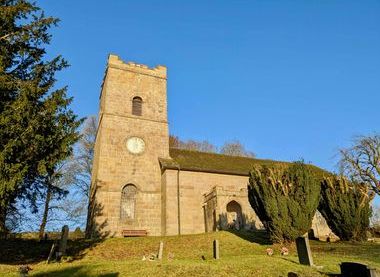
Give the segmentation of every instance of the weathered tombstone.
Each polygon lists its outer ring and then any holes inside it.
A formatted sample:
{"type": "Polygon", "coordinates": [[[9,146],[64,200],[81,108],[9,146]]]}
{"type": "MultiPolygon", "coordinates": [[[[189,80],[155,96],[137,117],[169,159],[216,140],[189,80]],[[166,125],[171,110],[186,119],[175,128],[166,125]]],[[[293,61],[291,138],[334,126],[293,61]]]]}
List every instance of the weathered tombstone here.
{"type": "Polygon", "coordinates": [[[56,242],[54,242],[52,246],[48,257],[46,262],[47,264],[50,263],[51,260],[53,256],[54,252],[56,248],[56,242]]]}
{"type": "Polygon", "coordinates": [[[164,243],[161,241],[159,245],[158,256],[156,257],[160,260],[162,260],[163,253],[163,249],[164,243]]]}
{"type": "Polygon", "coordinates": [[[213,243],[213,255],[214,259],[218,259],[220,258],[219,251],[219,242],[218,240],[214,240],[213,243]]]}
{"type": "Polygon", "coordinates": [[[59,251],[57,255],[57,257],[58,259],[65,255],[66,255],[67,243],[69,232],[69,227],[66,225],[65,224],[62,228],[61,238],[59,244],[59,251]]]}
{"type": "Polygon", "coordinates": [[[308,238],[307,233],[306,234],[300,237],[296,238],[296,243],[297,251],[299,259],[300,264],[311,266],[313,265],[313,261],[311,252],[308,238]]]}
{"type": "Polygon", "coordinates": [[[28,276],[28,272],[31,270],[33,270],[27,265],[23,265],[19,267],[19,269],[20,277],[26,277],[28,276]]]}
{"type": "Polygon", "coordinates": [[[352,262],[344,262],[340,264],[341,272],[341,276],[344,277],[357,277],[361,276],[366,277],[377,277],[376,269],[368,266],[364,264],[352,262]]]}

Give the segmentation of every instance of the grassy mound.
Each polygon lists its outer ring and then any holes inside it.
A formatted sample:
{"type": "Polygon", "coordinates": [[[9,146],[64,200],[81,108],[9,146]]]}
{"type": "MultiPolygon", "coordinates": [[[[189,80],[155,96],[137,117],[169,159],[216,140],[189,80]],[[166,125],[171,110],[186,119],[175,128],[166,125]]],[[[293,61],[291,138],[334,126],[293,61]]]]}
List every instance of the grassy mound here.
{"type": "Polygon", "coordinates": [[[0,276],[18,276],[17,270],[19,265],[27,263],[34,269],[30,272],[30,276],[72,276],[76,277],[89,276],[228,276],[287,276],[288,272],[295,272],[305,276],[321,276],[331,273],[339,273],[339,263],[343,261],[356,261],[370,264],[380,269],[380,244],[374,243],[334,243],[312,242],[311,246],[315,263],[325,267],[319,270],[309,267],[299,265],[294,245],[288,245],[290,252],[289,256],[280,256],[281,245],[269,245],[266,237],[261,233],[240,233],[218,232],[209,234],[175,236],[169,237],[125,238],[116,238],[95,242],[81,240],[75,241],[70,241],[67,260],[60,263],[54,263],[46,265],[44,261],[48,247],[38,246],[36,241],[8,241],[6,251],[1,241],[0,256],[0,276]],[[164,253],[162,261],[142,261],[142,257],[157,252],[160,240],[164,242],[164,253]],[[212,260],[212,242],[216,238],[220,243],[220,260],[212,260]],[[273,248],[275,253],[271,258],[265,254],[268,247],[273,248]],[[9,246],[13,243],[13,249],[9,246]],[[31,256],[37,258],[31,260],[31,256]],[[27,247],[28,242],[31,247],[27,247]],[[24,254],[20,255],[23,250],[24,254]]]}

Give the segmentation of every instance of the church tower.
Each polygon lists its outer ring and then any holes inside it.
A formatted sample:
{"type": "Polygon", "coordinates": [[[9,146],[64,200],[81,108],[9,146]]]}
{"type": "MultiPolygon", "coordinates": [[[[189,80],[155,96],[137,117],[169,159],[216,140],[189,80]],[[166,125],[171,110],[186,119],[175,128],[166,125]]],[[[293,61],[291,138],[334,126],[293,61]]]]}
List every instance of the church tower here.
{"type": "Polygon", "coordinates": [[[169,158],[169,139],[167,117],[166,67],[160,66],[149,68],[144,65],[124,62],[114,55],[110,54],[103,82],[100,97],[99,123],[95,146],[91,188],[90,205],[87,227],[87,235],[116,236],[122,236],[123,231],[146,230],[149,235],[161,235],[161,172],[158,158],[169,158]]]}

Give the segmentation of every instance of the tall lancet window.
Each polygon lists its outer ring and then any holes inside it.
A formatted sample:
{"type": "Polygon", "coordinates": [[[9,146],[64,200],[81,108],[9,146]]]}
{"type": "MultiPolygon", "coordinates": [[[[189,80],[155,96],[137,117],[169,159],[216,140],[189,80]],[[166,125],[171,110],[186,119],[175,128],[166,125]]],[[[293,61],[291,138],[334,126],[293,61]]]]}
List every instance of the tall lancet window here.
{"type": "Polygon", "coordinates": [[[132,114],[134,115],[141,116],[142,114],[142,98],[137,96],[133,98],[132,103],[132,114]]]}
{"type": "Polygon", "coordinates": [[[136,199],[137,189],[134,185],[130,184],[127,184],[122,190],[121,198],[120,217],[122,219],[128,219],[130,220],[135,218],[135,211],[136,199]]]}

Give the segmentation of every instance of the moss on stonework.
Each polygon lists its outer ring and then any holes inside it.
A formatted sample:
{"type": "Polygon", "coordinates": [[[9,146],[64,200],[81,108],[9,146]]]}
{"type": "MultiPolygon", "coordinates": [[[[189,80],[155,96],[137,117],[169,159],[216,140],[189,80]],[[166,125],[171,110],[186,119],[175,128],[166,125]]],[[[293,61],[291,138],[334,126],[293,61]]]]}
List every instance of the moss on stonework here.
{"type": "MultiPolygon", "coordinates": [[[[258,159],[243,157],[223,155],[224,154],[208,153],[174,148],[170,148],[170,157],[173,159],[160,159],[160,162],[162,169],[179,169],[183,170],[204,172],[248,176],[250,171],[252,170],[255,165],[264,165],[271,166],[275,165],[282,166],[287,166],[292,163],[287,162],[262,159],[258,159]]],[[[309,165],[318,177],[322,179],[325,174],[329,175],[330,173],[313,165],[309,165]]]]}

